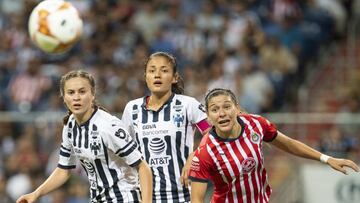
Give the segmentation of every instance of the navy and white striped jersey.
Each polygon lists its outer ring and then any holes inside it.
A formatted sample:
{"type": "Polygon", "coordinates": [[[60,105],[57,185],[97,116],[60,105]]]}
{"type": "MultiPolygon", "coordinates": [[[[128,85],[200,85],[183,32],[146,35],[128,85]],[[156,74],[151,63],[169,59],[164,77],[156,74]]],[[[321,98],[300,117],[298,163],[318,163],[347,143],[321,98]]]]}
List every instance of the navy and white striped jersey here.
{"type": "Polygon", "coordinates": [[[88,121],[80,126],[77,124],[73,115],[71,115],[67,124],[63,129],[61,146],[58,167],[64,169],[68,169],[75,168],[77,157],[87,174],[89,181],[91,198],[92,202],[140,202],[141,199],[140,194],[138,174],[137,170],[133,167],[138,165],[141,161],[142,155],[137,149],[137,144],[125,129],[123,124],[119,119],[100,109],[96,109],[88,121]]]}
{"type": "Polygon", "coordinates": [[[180,181],[181,171],[189,155],[193,150],[194,135],[195,125],[207,118],[202,105],[195,99],[188,96],[173,94],[165,104],[157,111],[153,111],[146,108],[146,103],[147,97],[136,99],[131,101],[127,104],[123,113],[122,120],[131,133],[139,144],[141,152],[153,171],[153,202],[190,202],[190,194],[189,189],[182,186],[180,181]]]}

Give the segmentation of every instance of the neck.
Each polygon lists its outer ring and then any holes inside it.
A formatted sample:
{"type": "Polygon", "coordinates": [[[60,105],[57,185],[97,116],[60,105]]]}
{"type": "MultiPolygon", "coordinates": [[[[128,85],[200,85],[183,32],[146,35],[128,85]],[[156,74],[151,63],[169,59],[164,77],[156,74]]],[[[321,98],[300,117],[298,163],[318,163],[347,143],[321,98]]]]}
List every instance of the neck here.
{"type": "Polygon", "coordinates": [[[169,91],[164,94],[151,94],[151,95],[147,104],[147,107],[152,110],[157,110],[162,106],[163,106],[165,102],[169,99],[173,92],[169,91]]]}
{"type": "Polygon", "coordinates": [[[94,108],[91,108],[83,114],[79,115],[76,115],[74,114],[76,122],[77,122],[77,124],[81,125],[90,119],[91,116],[95,110],[94,108]]]}
{"type": "Polygon", "coordinates": [[[237,121],[236,123],[232,129],[231,131],[225,132],[218,132],[216,129],[216,134],[221,137],[227,139],[231,139],[239,137],[241,130],[241,126],[237,121]]]}

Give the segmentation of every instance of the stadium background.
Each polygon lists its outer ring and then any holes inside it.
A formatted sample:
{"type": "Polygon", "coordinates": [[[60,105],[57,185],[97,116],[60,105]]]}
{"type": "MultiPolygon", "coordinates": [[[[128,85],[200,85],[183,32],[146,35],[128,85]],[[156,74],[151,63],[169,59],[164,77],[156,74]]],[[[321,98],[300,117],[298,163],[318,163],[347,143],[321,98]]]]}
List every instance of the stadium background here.
{"type": "MultiPolygon", "coordinates": [[[[83,68],[97,76],[97,100],[110,111],[120,115],[127,101],[142,96],[147,93],[143,80],[143,63],[148,54],[157,51],[168,51],[177,57],[179,69],[185,81],[185,93],[202,101],[207,89],[218,86],[229,88],[235,91],[244,109],[251,113],[260,113],[276,123],[280,130],[292,137],[300,140],[330,155],[349,158],[360,164],[360,115],[360,85],[359,36],[360,1],[350,0],[241,0],[156,0],[152,1],[128,0],[71,0],[81,13],[85,25],[83,38],[71,51],[62,55],[51,56],[41,52],[31,44],[27,35],[27,21],[30,11],[38,1],[32,0],[0,0],[0,203],[14,202],[14,198],[28,190],[32,190],[44,180],[56,165],[61,129],[61,120],[65,110],[59,95],[58,81],[60,76],[73,68],[83,68]]],[[[304,181],[299,172],[304,165],[321,165],[315,162],[292,157],[265,145],[265,158],[273,191],[272,202],[289,203],[306,202],[304,181]]],[[[40,202],[56,202],[77,203],[88,202],[88,189],[87,180],[79,168],[64,187],[43,198],[40,202]]],[[[345,191],[346,195],[338,195],[336,202],[354,202],[360,199],[360,182],[355,182],[352,189],[345,191]]]]}

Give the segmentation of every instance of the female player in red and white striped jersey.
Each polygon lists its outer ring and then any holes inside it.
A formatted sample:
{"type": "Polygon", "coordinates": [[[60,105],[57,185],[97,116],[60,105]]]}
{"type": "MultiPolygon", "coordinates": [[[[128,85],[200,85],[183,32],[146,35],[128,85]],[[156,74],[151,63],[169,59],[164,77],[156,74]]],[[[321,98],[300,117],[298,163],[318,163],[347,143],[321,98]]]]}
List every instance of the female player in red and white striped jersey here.
{"type": "Polygon", "coordinates": [[[269,202],[271,191],[268,181],[267,173],[264,167],[264,159],[262,149],[263,142],[268,142],[289,153],[308,159],[319,160],[329,165],[334,169],[346,174],[347,173],[344,167],[349,167],[358,172],[359,168],[353,161],[349,160],[330,157],[321,153],[299,141],[290,138],[277,130],[274,124],[261,116],[249,114],[239,114],[239,106],[235,96],[231,91],[226,89],[217,88],[212,90],[206,95],[205,102],[205,106],[209,121],[213,124],[213,128],[203,139],[193,158],[189,177],[192,181],[191,186],[192,189],[191,198],[192,203],[204,202],[204,198],[208,181],[212,181],[214,185],[214,193],[211,202],[215,203],[228,202],[250,202],[265,203],[269,202]]]}

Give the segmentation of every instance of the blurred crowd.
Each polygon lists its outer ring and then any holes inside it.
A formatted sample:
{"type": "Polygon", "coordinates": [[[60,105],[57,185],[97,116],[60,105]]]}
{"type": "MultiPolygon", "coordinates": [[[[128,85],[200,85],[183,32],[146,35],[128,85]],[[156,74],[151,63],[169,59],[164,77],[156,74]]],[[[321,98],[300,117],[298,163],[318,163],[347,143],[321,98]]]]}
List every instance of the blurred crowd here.
{"type": "MultiPolygon", "coordinates": [[[[99,102],[111,112],[121,112],[129,100],[140,97],[147,93],[143,79],[144,61],[150,53],[157,51],[165,51],[174,55],[178,61],[178,67],[185,82],[185,92],[202,102],[206,91],[214,87],[223,87],[231,89],[236,93],[243,108],[252,113],[260,113],[278,111],[289,107],[295,96],[293,92],[305,79],[307,72],[307,64],[319,60],[320,50],[345,37],[348,23],[352,16],[352,0],[199,0],[133,0],[70,0],[79,10],[84,23],[84,33],[79,43],[70,51],[60,55],[51,55],[43,53],[32,44],[27,34],[27,22],[30,12],[39,1],[33,0],[2,0],[0,9],[0,111],[17,111],[22,113],[44,111],[65,111],[63,103],[59,96],[59,77],[72,69],[82,68],[92,72],[97,79],[97,96],[99,102]]],[[[61,132],[61,126],[56,123],[10,123],[2,122],[0,126],[0,203],[13,202],[15,197],[40,183],[56,165],[61,132]]],[[[70,181],[65,187],[43,201],[74,203],[88,202],[87,195],[88,186],[75,176],[76,181],[70,181]]],[[[336,130],[332,131],[336,138],[336,130]]]]}

